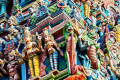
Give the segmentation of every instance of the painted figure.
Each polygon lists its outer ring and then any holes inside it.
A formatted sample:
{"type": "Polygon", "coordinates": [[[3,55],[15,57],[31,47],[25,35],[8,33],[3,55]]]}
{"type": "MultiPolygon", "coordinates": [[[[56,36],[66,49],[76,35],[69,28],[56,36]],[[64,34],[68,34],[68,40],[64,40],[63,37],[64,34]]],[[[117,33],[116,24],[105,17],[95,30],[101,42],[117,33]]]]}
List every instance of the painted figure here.
{"type": "Polygon", "coordinates": [[[2,72],[6,75],[10,74],[9,75],[9,79],[12,80],[21,80],[20,73],[20,65],[18,59],[18,57],[17,59],[15,52],[16,54],[15,50],[13,50],[9,53],[8,58],[9,56],[9,62],[7,66],[7,71],[2,64],[1,68],[2,72]]]}
{"type": "Polygon", "coordinates": [[[53,36],[48,34],[48,30],[46,29],[44,31],[44,35],[45,43],[44,50],[41,45],[41,49],[44,54],[45,53],[49,54],[50,63],[52,70],[55,70],[53,69],[58,70],[58,51],[62,57],[63,55],[63,53],[57,45],[55,41],[54,40],[53,36]]]}
{"type": "Polygon", "coordinates": [[[19,41],[21,37],[20,36],[20,31],[22,31],[20,26],[16,26],[18,25],[18,22],[15,16],[11,16],[8,21],[10,27],[6,30],[9,31],[11,35],[15,37],[16,37],[19,41]]]}
{"type": "Polygon", "coordinates": [[[22,52],[24,53],[21,54],[17,52],[20,56],[26,59],[27,56],[28,60],[30,70],[31,76],[31,77],[35,77],[35,76],[39,77],[40,70],[39,69],[39,60],[38,53],[40,53],[40,48],[36,46],[38,46],[40,44],[42,43],[40,41],[38,45],[37,45],[37,43],[36,42],[32,42],[32,36],[30,32],[28,27],[25,27],[24,33],[24,37],[25,43],[26,43],[24,48],[22,52]]]}
{"type": "Polygon", "coordinates": [[[77,65],[77,57],[76,48],[77,36],[75,35],[73,30],[74,30],[73,26],[70,22],[68,23],[64,26],[63,33],[64,31],[64,36],[66,40],[67,44],[66,42],[67,47],[66,45],[66,50],[65,57],[67,62],[68,74],[70,75],[72,75],[65,79],[66,80],[73,79],[77,79],[84,80],[85,78],[84,70],[85,68],[83,66],[77,65]]]}
{"type": "Polygon", "coordinates": [[[20,65],[18,59],[16,59],[16,57],[15,50],[12,50],[10,54],[9,52],[9,64],[7,65],[7,69],[9,73],[10,79],[11,80],[21,80],[20,75],[20,65]]]}
{"type": "Polygon", "coordinates": [[[88,40],[85,39],[85,36],[87,36],[87,31],[85,30],[78,36],[78,40],[79,50],[79,57],[82,65],[83,65],[88,68],[92,67],[91,66],[91,64],[89,63],[91,63],[89,58],[87,54],[87,49],[90,45],[88,41],[88,40]]]}
{"type": "Polygon", "coordinates": [[[88,40],[90,45],[90,49],[88,51],[88,56],[91,61],[91,65],[93,68],[94,69],[98,69],[99,67],[99,61],[97,57],[97,51],[99,48],[99,44],[97,43],[98,35],[95,34],[95,30],[89,30],[88,36],[88,40]]]}

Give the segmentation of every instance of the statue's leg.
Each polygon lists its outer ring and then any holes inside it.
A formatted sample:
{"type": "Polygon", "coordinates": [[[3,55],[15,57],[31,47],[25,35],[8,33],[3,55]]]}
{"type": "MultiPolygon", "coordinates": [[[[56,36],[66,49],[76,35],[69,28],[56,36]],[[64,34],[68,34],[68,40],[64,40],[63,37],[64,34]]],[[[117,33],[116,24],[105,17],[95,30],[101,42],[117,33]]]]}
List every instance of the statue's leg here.
{"type": "Polygon", "coordinates": [[[85,57],[83,55],[79,54],[79,57],[81,58],[80,61],[81,59],[81,64],[85,66],[85,57]]]}
{"type": "Polygon", "coordinates": [[[29,59],[29,65],[31,76],[32,77],[34,77],[33,65],[32,59],[29,59]]]}
{"type": "Polygon", "coordinates": [[[88,67],[89,63],[89,59],[87,55],[85,53],[86,63],[86,67],[90,68],[88,67]]]}
{"type": "Polygon", "coordinates": [[[50,58],[50,62],[52,70],[54,69],[53,62],[53,55],[51,53],[50,58]]]}
{"type": "Polygon", "coordinates": [[[69,60],[70,62],[69,57],[69,56],[68,52],[64,53],[66,54],[66,59],[68,72],[68,75],[71,75],[70,64],[69,60]]]}
{"type": "Polygon", "coordinates": [[[82,62],[84,66],[86,65],[86,61],[84,56],[83,55],[84,58],[82,58],[82,62]]]}
{"type": "Polygon", "coordinates": [[[33,57],[33,62],[34,66],[35,76],[39,76],[39,57],[37,55],[33,57]]]}
{"type": "Polygon", "coordinates": [[[57,71],[57,65],[58,53],[56,50],[53,54],[54,62],[54,66],[57,71]]]}
{"type": "Polygon", "coordinates": [[[91,62],[89,58],[88,63],[89,61],[88,66],[89,69],[91,66],[91,62]]]}

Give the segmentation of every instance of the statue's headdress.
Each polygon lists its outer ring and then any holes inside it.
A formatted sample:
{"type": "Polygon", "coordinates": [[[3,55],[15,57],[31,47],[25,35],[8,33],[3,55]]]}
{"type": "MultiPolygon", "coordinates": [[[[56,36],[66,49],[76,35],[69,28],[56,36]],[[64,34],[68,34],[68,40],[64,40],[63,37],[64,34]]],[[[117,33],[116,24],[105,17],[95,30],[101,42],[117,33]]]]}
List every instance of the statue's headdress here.
{"type": "Polygon", "coordinates": [[[24,32],[24,37],[27,36],[31,36],[31,34],[29,30],[29,27],[25,27],[24,32]]]}
{"type": "Polygon", "coordinates": [[[49,35],[48,30],[46,27],[44,30],[44,37],[48,36],[49,35]]]}

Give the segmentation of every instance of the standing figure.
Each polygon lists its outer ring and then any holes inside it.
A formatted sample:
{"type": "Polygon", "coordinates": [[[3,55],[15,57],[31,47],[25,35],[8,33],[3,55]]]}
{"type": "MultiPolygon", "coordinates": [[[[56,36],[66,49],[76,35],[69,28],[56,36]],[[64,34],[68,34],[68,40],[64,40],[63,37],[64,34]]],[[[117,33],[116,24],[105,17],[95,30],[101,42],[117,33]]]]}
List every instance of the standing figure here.
{"type": "Polygon", "coordinates": [[[12,50],[9,54],[8,58],[9,56],[9,62],[7,66],[7,69],[9,73],[10,79],[11,80],[21,80],[20,75],[20,71],[19,73],[20,69],[20,65],[19,62],[16,58],[15,50],[12,50]]]}
{"type": "Polygon", "coordinates": [[[89,44],[87,40],[85,38],[87,35],[87,31],[85,30],[78,36],[78,40],[79,52],[80,52],[79,57],[82,65],[83,65],[88,68],[92,67],[91,66],[91,64],[89,63],[91,63],[89,58],[87,54],[86,55],[87,51],[86,53],[87,49],[87,46],[88,48],[89,44]]]}
{"type": "MultiPolygon", "coordinates": [[[[36,42],[32,42],[32,36],[30,32],[28,27],[26,27],[24,33],[24,38],[26,43],[24,48],[23,51],[22,55],[19,53],[18,52],[16,53],[20,55],[20,57],[26,58],[24,59],[28,58],[29,65],[31,76],[31,77],[35,77],[35,76],[39,77],[40,70],[39,69],[39,60],[38,53],[40,53],[40,51],[39,47],[37,47],[39,44],[41,44],[41,42],[39,42],[39,43],[37,46],[37,43],[36,42]]],[[[42,40],[38,40],[40,41],[42,40]]]]}
{"type": "Polygon", "coordinates": [[[65,80],[85,80],[85,75],[83,71],[85,70],[83,69],[84,67],[80,65],[77,65],[77,57],[76,48],[77,36],[74,32],[74,27],[71,22],[68,22],[65,26],[64,24],[63,32],[66,42],[66,50],[65,57],[67,62],[67,66],[69,78],[68,76],[65,80]]]}
{"type": "Polygon", "coordinates": [[[63,56],[63,54],[59,47],[57,45],[55,41],[54,40],[53,36],[48,34],[48,30],[46,28],[44,31],[44,35],[45,43],[44,50],[41,45],[41,49],[43,53],[48,53],[49,55],[50,63],[53,71],[54,69],[57,70],[58,64],[57,66],[58,62],[57,64],[58,60],[58,51],[59,51],[61,56],[63,56]],[[53,61],[54,61],[54,62],[53,63],[53,61]]]}
{"type": "Polygon", "coordinates": [[[73,75],[77,75],[77,58],[76,47],[77,37],[75,33],[74,35],[74,30],[73,26],[70,22],[68,23],[64,26],[63,31],[64,36],[67,43],[66,44],[66,52],[65,57],[67,61],[68,72],[70,76],[72,73],[73,75]]]}
{"type": "Polygon", "coordinates": [[[70,62],[69,61],[70,73],[73,74],[77,74],[77,64],[76,60],[77,62],[76,58],[77,60],[76,55],[76,41],[75,34],[74,36],[72,25],[69,29],[68,27],[68,31],[70,31],[70,35],[68,36],[67,47],[67,55],[70,62]]]}

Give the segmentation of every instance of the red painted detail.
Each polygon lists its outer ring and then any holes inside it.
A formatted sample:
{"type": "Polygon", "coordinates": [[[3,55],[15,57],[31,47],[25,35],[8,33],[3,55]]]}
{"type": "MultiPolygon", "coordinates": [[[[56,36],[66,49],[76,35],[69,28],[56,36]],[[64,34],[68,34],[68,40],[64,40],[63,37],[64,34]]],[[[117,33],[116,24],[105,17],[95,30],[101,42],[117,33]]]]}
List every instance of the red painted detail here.
{"type": "Polygon", "coordinates": [[[65,2],[61,1],[58,2],[58,7],[61,7],[59,8],[64,9],[66,6],[65,2]],[[61,2],[64,3],[64,6],[61,6],[60,4],[61,2]]]}
{"type": "Polygon", "coordinates": [[[91,61],[91,66],[92,64],[93,69],[98,69],[98,62],[97,55],[96,48],[93,44],[91,47],[90,45],[90,50],[88,52],[88,56],[91,61]]]}
{"type": "Polygon", "coordinates": [[[43,64],[45,60],[47,57],[45,54],[40,54],[39,58],[40,56],[39,60],[40,59],[39,63],[40,61],[40,66],[39,64],[40,70],[40,74],[39,72],[40,76],[45,76],[46,74],[46,68],[48,67],[43,64]]]}
{"type": "Polygon", "coordinates": [[[29,11],[25,11],[27,12],[21,13],[24,15],[29,13],[29,11]]]}
{"type": "Polygon", "coordinates": [[[63,80],[85,80],[85,75],[83,74],[79,74],[81,75],[74,75],[70,76],[63,80]]]}

